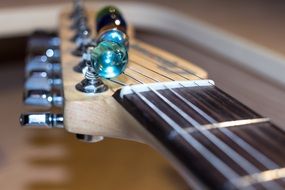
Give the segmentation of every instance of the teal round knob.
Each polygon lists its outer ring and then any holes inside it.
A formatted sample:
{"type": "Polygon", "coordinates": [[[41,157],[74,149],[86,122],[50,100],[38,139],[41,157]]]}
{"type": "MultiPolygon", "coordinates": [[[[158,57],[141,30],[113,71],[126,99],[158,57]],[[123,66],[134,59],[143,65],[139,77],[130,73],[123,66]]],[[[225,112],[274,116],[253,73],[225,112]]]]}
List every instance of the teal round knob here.
{"type": "Polygon", "coordinates": [[[97,39],[97,43],[99,43],[103,41],[107,41],[114,42],[126,47],[128,50],[129,44],[128,36],[123,32],[119,30],[115,29],[110,29],[105,31],[100,34],[99,35],[97,39]]]}
{"type": "Polygon", "coordinates": [[[92,49],[90,53],[91,53],[91,60],[92,66],[94,69],[97,75],[103,78],[111,78],[119,76],[125,69],[127,65],[128,61],[128,53],[126,47],[117,43],[109,41],[103,41],[99,43],[98,42],[97,46],[92,49]]]}

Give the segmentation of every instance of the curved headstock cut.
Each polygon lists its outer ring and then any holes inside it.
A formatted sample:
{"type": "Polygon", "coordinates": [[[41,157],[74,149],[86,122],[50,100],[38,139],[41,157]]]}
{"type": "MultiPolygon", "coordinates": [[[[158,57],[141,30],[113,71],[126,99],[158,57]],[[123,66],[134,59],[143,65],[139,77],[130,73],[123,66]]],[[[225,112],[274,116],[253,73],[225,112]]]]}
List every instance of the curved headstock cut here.
{"type": "MultiPolygon", "coordinates": [[[[108,90],[102,93],[90,94],[82,93],[75,88],[75,85],[83,79],[83,75],[74,71],[74,67],[80,62],[81,58],[74,56],[71,52],[77,47],[69,40],[75,34],[69,27],[72,23],[69,17],[70,11],[65,11],[60,18],[60,23],[59,32],[61,40],[61,50],[62,56],[61,60],[64,97],[64,126],[67,131],[74,133],[119,138],[141,141],[145,141],[141,135],[137,133],[140,128],[138,123],[113,97],[114,93],[125,86],[139,84],[157,83],[171,81],[197,80],[207,77],[207,73],[200,68],[186,61],[171,54],[137,40],[135,38],[133,27],[128,26],[128,32],[130,44],[129,53],[129,61],[125,72],[118,77],[109,80],[103,79],[104,84],[108,85],[108,90]]],[[[88,19],[92,29],[94,29],[96,11],[88,11],[88,19]]],[[[93,35],[96,36],[96,32],[92,30],[93,35]]]]}
{"type": "Polygon", "coordinates": [[[61,107],[63,114],[27,114],[21,116],[21,125],[28,126],[59,127],[77,135],[79,139],[89,142],[96,142],[108,137],[132,140],[149,144],[167,156],[190,184],[202,188],[204,184],[211,188],[218,189],[280,189],[284,186],[285,168],[284,151],[284,145],[285,133],[265,118],[256,113],[216,87],[213,81],[204,79],[208,76],[205,71],[189,62],[164,51],[136,40],[133,28],[129,26],[127,32],[129,36],[129,44],[126,39],[124,22],[119,15],[112,14],[118,10],[108,8],[108,14],[102,17],[101,21],[113,19],[112,23],[101,28],[95,22],[96,10],[85,10],[78,4],[75,8],[77,16],[70,17],[74,9],[68,8],[60,15],[59,37],[48,38],[48,46],[41,49],[45,54],[38,53],[38,44],[42,44],[42,39],[29,42],[30,51],[41,56],[29,56],[26,71],[27,77],[26,86],[25,103],[29,104],[61,107]],[[71,40],[79,31],[81,36],[75,43],[71,40]],[[111,36],[101,36],[106,34],[111,25],[111,36]],[[62,89],[61,95],[52,91],[62,89]],[[125,67],[126,57],[129,64],[125,67]],[[115,39],[115,32],[120,38],[115,39]],[[95,31],[95,25],[98,31],[98,36],[95,31]]]}

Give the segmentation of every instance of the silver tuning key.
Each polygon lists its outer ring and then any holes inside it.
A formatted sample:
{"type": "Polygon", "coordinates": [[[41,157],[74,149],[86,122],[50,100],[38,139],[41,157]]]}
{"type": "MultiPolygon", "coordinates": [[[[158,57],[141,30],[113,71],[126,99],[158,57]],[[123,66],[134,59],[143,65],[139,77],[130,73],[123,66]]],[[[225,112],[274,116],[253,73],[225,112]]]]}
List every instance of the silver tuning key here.
{"type": "Polygon", "coordinates": [[[42,90],[29,90],[24,93],[24,103],[27,105],[34,106],[38,106],[43,107],[50,108],[53,106],[57,107],[61,107],[63,104],[63,97],[58,93],[51,93],[50,91],[42,90]]]}
{"type": "Polygon", "coordinates": [[[58,76],[50,76],[50,74],[46,72],[42,72],[40,71],[38,72],[32,72],[31,76],[27,78],[24,85],[26,90],[35,90],[39,89],[43,90],[50,91],[53,89],[61,89],[62,87],[62,79],[58,76]]]}
{"type": "Polygon", "coordinates": [[[63,116],[62,114],[44,113],[27,113],[25,114],[21,114],[20,119],[20,123],[22,127],[32,127],[49,128],[63,128],[64,126],[64,121],[63,116]]]}
{"type": "Polygon", "coordinates": [[[37,71],[43,71],[48,73],[59,74],[61,73],[61,65],[58,63],[53,63],[49,62],[47,57],[45,56],[33,56],[35,57],[30,57],[26,60],[26,64],[25,71],[26,76],[29,76],[32,72],[37,71]]]}

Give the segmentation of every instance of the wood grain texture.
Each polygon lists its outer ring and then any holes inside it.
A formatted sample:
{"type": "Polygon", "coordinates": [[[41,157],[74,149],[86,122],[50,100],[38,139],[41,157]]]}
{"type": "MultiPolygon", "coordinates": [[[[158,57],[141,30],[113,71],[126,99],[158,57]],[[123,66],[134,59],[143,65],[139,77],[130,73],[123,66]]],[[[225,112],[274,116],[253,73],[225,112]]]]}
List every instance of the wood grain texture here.
{"type": "MultiPolygon", "coordinates": [[[[121,107],[118,103],[115,102],[112,96],[114,92],[121,88],[122,86],[108,80],[102,81],[109,86],[109,90],[105,92],[93,95],[81,93],[75,89],[75,85],[83,79],[83,75],[73,71],[73,67],[79,63],[80,58],[70,54],[75,47],[69,39],[75,34],[69,28],[71,22],[68,18],[68,11],[61,14],[59,31],[62,42],[61,46],[63,75],[63,84],[65,103],[64,107],[65,127],[69,132],[94,135],[103,135],[109,137],[136,139],[141,141],[137,134],[133,134],[137,126],[136,121],[129,116],[121,107]]],[[[156,48],[143,43],[134,38],[134,31],[131,25],[128,31],[130,39],[129,62],[125,73],[114,79],[126,85],[137,84],[141,82],[146,83],[161,81],[159,82],[174,80],[187,80],[200,79],[194,75],[204,78],[207,78],[207,73],[198,67],[182,59],[156,48]],[[165,60],[174,65],[170,66],[166,65],[161,60],[157,60],[152,56],[157,56],[161,57],[165,60]],[[185,69],[196,75],[185,72],[180,72],[185,69]]],[[[94,24],[95,12],[89,11],[88,13],[89,23],[92,29],[94,29],[94,24]]],[[[93,30],[93,35],[96,35],[93,30]]]]}

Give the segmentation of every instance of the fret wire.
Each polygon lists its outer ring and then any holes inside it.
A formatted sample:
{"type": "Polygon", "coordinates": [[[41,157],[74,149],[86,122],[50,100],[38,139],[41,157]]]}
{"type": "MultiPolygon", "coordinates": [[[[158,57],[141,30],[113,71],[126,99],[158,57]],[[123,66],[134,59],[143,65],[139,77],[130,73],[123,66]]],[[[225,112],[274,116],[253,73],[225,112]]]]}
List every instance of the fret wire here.
{"type": "MultiPolygon", "coordinates": [[[[252,175],[253,174],[259,173],[260,171],[256,166],[240,155],[234,150],[208,130],[203,130],[201,129],[202,125],[200,124],[191,117],[186,113],[170,101],[167,98],[151,87],[147,87],[152,91],[161,99],[167,104],[188,122],[193,125],[196,129],[210,140],[217,147],[221,150],[230,158],[237,163],[237,165],[241,166],[246,172],[252,175]]],[[[275,182],[270,182],[270,184],[259,184],[266,187],[270,187],[270,185],[275,185],[273,186],[278,187],[278,184],[275,184],[275,182]]]]}
{"type": "MultiPolygon", "coordinates": [[[[189,70],[184,68],[183,70],[187,72],[189,73],[187,74],[189,74],[193,75],[200,79],[205,79],[197,75],[192,72],[189,72],[190,71],[189,70]]],[[[175,74],[179,76],[188,80],[189,80],[189,79],[180,74],[175,72],[175,74]]],[[[209,82],[210,85],[214,86],[215,85],[209,82]]],[[[173,80],[172,77],[171,80],[173,80]]],[[[150,78],[152,77],[147,77],[150,78]]],[[[134,60],[133,62],[135,62],[134,60]]],[[[182,69],[181,67],[180,69],[182,69]]]]}
{"type": "MultiPolygon", "coordinates": [[[[268,168],[278,168],[278,165],[276,164],[268,158],[263,154],[258,151],[247,143],[244,140],[237,136],[227,129],[227,131],[225,132],[225,129],[218,129],[225,133],[227,133],[227,136],[230,137],[234,138],[233,141],[246,151],[253,157],[263,165],[268,168]],[[246,149],[243,147],[244,145],[246,148],[246,149]],[[253,152],[255,154],[250,154],[253,152]]],[[[214,123],[218,123],[214,119],[209,116],[204,112],[197,107],[195,110],[197,112],[201,115],[211,123],[213,123],[215,125],[214,123]]],[[[199,86],[195,81],[194,83],[198,86],[199,86]]],[[[173,91],[172,89],[169,90],[173,91]]],[[[176,93],[175,95],[177,95],[176,93]]],[[[193,106],[192,107],[193,109],[193,106]]]]}
{"type": "MultiPolygon", "coordinates": [[[[248,150],[245,150],[256,159],[258,161],[266,167],[269,168],[274,168],[278,167],[278,165],[274,163],[274,162],[267,158],[266,157],[266,156],[259,152],[255,149],[249,145],[247,145],[248,150]],[[253,156],[255,154],[251,154],[250,150],[251,151],[253,151],[253,152],[258,154],[255,155],[258,155],[261,157],[253,156]]],[[[201,115],[211,123],[216,123],[216,121],[212,118],[207,117],[207,113],[197,112],[201,115]]],[[[238,145],[243,144],[241,145],[249,144],[244,141],[244,140],[239,138],[237,143],[236,141],[235,141],[238,145]],[[240,141],[242,142],[239,142],[240,141]]],[[[181,76],[181,77],[185,78],[186,77],[179,75],[181,74],[176,73],[176,74],[181,76]]],[[[231,136],[235,136],[237,135],[228,134],[231,136]]],[[[199,86],[196,82],[194,83],[198,86],[199,86]]],[[[214,84],[209,83],[212,85],[214,84]]],[[[224,131],[223,128],[222,131],[224,131]]],[[[133,62],[135,62],[134,60],[133,62]]],[[[199,78],[201,78],[200,76],[199,78]]],[[[171,80],[173,80],[172,78],[171,80]]],[[[197,111],[196,109],[195,111],[197,111]]],[[[200,111],[202,111],[201,109],[200,111]]]]}
{"type": "MultiPolygon", "coordinates": [[[[238,104],[234,102],[231,98],[227,97],[224,93],[219,90],[221,89],[216,88],[219,93],[219,95],[220,95],[231,102],[232,103],[238,106],[240,110],[250,115],[253,113],[251,112],[246,108],[243,106],[239,106],[242,104],[238,104]]],[[[224,107],[226,110],[235,116],[239,116],[236,114],[226,107],[224,107]]],[[[206,92],[201,92],[207,95],[206,96],[210,97],[210,98],[214,99],[214,97],[210,94],[206,92]]],[[[194,81],[194,83],[198,86],[200,85],[194,81]]]]}
{"type": "MultiPolygon", "coordinates": [[[[233,141],[237,144],[244,149],[244,147],[243,147],[244,145],[247,149],[246,151],[258,161],[263,165],[268,168],[278,168],[278,165],[276,164],[268,158],[263,154],[259,152],[254,148],[234,134],[230,131],[228,130],[231,134],[226,135],[229,137],[234,137],[235,140],[238,137],[238,140],[239,141],[233,140],[233,141]],[[255,154],[251,154],[252,151],[255,154]],[[247,144],[249,145],[246,145],[247,144]]],[[[201,110],[197,107],[196,107],[195,111],[199,113],[201,115],[211,123],[213,123],[213,125],[217,126],[217,121],[216,121],[201,110]]],[[[225,129],[220,129],[223,133],[225,129]]],[[[199,86],[195,81],[194,83],[198,86],[199,86]]],[[[194,105],[192,103],[192,109],[194,105]]],[[[173,92],[173,91],[171,88],[170,90],[173,92]]],[[[176,93],[175,95],[177,96],[177,93],[175,92],[176,93]]],[[[224,132],[226,133],[228,133],[229,132],[224,132]]],[[[181,99],[181,96],[180,97],[181,99]]]]}
{"type": "MultiPolygon", "coordinates": [[[[239,179],[235,179],[231,180],[232,185],[233,184],[237,184],[235,185],[240,187],[238,188],[245,188],[249,186],[251,186],[255,184],[262,183],[270,181],[271,182],[275,180],[281,179],[281,180],[285,178],[285,168],[280,168],[278,169],[263,171],[261,173],[257,173],[252,175],[246,176],[244,176],[239,179]]],[[[284,189],[280,187],[279,189],[284,189]]]]}
{"type": "MultiPolygon", "coordinates": [[[[249,154],[250,155],[267,168],[272,169],[278,168],[279,166],[265,155],[246,142],[246,141],[241,138],[228,129],[226,128],[218,128],[218,130],[219,130],[228,137],[234,142],[238,145],[243,149],[247,151],[249,154]]],[[[199,111],[198,113],[200,114],[212,124],[215,126],[217,122],[215,119],[208,115],[199,108],[189,101],[173,90],[169,88],[167,88],[185,103],[193,109],[195,108],[195,111],[199,111]]],[[[179,83],[181,86],[185,87],[183,84],[179,83]]],[[[194,82],[197,86],[199,86],[198,84],[194,82]]]]}
{"type": "Polygon", "coordinates": [[[239,179],[239,175],[234,171],[220,159],[216,156],[209,150],[203,145],[179,126],[175,121],[170,118],[162,111],[158,108],[151,102],[144,97],[140,92],[136,92],[135,90],[131,88],[132,91],[144,102],[153,110],[154,110],[159,117],[160,117],[167,123],[176,131],[180,134],[182,138],[188,142],[188,144],[198,151],[209,163],[217,169],[217,171],[221,173],[227,180],[235,179],[239,179]]]}
{"type": "Polygon", "coordinates": [[[249,162],[244,158],[241,156],[234,150],[210,132],[206,130],[201,130],[202,125],[200,124],[191,117],[186,113],[171,102],[164,96],[157,91],[151,87],[148,88],[152,91],[170,107],[174,110],[181,116],[201,133],[211,141],[214,145],[220,149],[230,158],[234,161],[240,166],[248,173],[251,174],[259,172],[259,169],[249,162]]]}
{"type": "MultiPolygon", "coordinates": [[[[268,118],[260,118],[256,119],[248,119],[232,121],[218,122],[211,124],[202,125],[204,130],[209,130],[213,129],[222,128],[241,126],[253,124],[264,123],[264,122],[268,122],[271,120],[268,118]]],[[[190,133],[197,131],[191,127],[189,127],[185,129],[185,130],[190,133]]]]}

